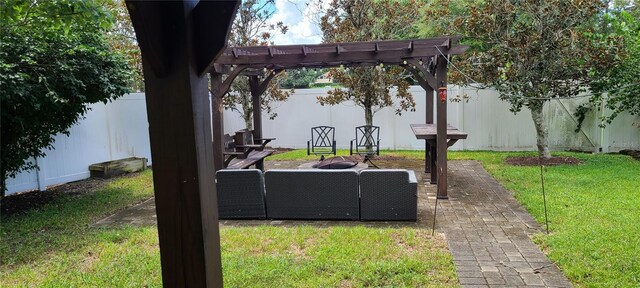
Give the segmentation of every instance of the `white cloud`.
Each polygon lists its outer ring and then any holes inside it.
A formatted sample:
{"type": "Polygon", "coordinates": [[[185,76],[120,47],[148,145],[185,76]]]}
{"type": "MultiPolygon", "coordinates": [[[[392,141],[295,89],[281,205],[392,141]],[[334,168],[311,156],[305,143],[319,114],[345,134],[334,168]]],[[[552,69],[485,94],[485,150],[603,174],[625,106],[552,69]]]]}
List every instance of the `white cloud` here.
{"type": "Polygon", "coordinates": [[[308,0],[276,0],[275,5],[276,11],[272,17],[270,22],[275,23],[280,21],[287,25],[289,29],[287,33],[283,35],[277,35],[272,38],[275,45],[306,44],[316,44],[322,42],[322,33],[316,20],[319,19],[319,13],[329,4],[325,0],[319,4],[308,4],[308,0]]]}

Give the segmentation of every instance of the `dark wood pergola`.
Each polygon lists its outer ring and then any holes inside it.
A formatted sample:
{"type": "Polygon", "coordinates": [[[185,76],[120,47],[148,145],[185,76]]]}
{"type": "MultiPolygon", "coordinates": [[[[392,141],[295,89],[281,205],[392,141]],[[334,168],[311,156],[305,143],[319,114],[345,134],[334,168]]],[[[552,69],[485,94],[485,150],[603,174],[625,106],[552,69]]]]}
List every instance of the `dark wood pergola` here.
{"type": "MultiPolygon", "coordinates": [[[[233,79],[242,72],[250,76],[251,90],[254,100],[259,98],[272,78],[282,69],[346,66],[401,65],[411,72],[427,93],[427,110],[426,123],[433,123],[433,92],[440,87],[446,87],[447,56],[463,53],[466,47],[456,45],[457,38],[444,37],[418,40],[262,47],[225,48],[229,31],[240,1],[201,1],[195,0],[159,1],[125,0],[142,54],[151,147],[154,170],[153,176],[163,281],[164,287],[223,287],[217,202],[215,184],[215,170],[221,168],[222,99],[233,79]],[[206,73],[211,73],[214,91],[212,116],[210,108],[206,73]],[[263,80],[258,77],[267,67],[263,80]],[[210,126],[213,117],[214,127],[210,126]]],[[[446,191],[446,137],[440,137],[446,134],[446,101],[437,104],[438,118],[438,157],[439,191],[446,191]]],[[[260,108],[254,110],[255,127],[261,131],[260,108]]]]}
{"type": "MultiPolygon", "coordinates": [[[[212,97],[214,158],[216,170],[222,169],[224,160],[222,139],[224,132],[222,99],[238,75],[248,75],[253,105],[254,136],[262,138],[262,119],[260,106],[260,98],[275,75],[287,69],[339,67],[355,67],[385,65],[398,65],[410,72],[426,92],[426,124],[432,124],[434,116],[433,97],[436,90],[447,85],[447,77],[448,57],[464,53],[468,47],[457,45],[459,37],[438,37],[426,39],[380,41],[301,45],[271,46],[229,47],[218,57],[211,71],[211,86],[214,87],[212,97]]],[[[437,171],[429,171],[429,165],[425,165],[425,171],[438,174],[438,197],[447,198],[447,166],[446,159],[447,139],[446,101],[437,101],[437,116],[437,171]]],[[[429,144],[425,142],[426,147],[425,158],[429,157],[429,144]]]]}

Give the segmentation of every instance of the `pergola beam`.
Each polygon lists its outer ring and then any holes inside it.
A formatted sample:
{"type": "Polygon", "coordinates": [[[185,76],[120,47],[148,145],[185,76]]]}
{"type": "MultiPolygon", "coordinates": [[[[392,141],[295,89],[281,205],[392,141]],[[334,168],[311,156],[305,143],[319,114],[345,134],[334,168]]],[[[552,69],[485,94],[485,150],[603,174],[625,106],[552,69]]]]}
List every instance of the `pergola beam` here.
{"type": "Polygon", "coordinates": [[[265,68],[276,69],[321,68],[344,66],[372,66],[382,63],[390,65],[402,65],[405,60],[426,60],[442,54],[449,55],[456,55],[464,53],[468,47],[458,45],[450,46],[457,41],[458,37],[437,37],[439,38],[404,40],[342,43],[332,44],[300,45],[268,46],[234,47],[227,48],[216,61],[218,66],[246,65],[248,69],[261,69],[265,68]]]}

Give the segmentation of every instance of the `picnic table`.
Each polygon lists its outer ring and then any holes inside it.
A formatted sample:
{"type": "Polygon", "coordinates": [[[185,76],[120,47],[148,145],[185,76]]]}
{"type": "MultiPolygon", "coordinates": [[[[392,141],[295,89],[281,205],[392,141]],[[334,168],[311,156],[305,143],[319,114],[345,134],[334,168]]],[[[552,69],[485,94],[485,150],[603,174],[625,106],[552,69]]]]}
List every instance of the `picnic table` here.
{"type": "Polygon", "coordinates": [[[248,130],[241,130],[236,132],[234,137],[228,134],[223,135],[224,147],[223,155],[226,157],[224,164],[225,169],[246,169],[254,164],[257,169],[264,170],[264,159],[272,154],[275,150],[265,149],[265,145],[276,138],[253,138],[253,132],[248,130]]]}
{"type": "MultiPolygon", "coordinates": [[[[410,124],[412,131],[417,139],[422,139],[427,142],[425,162],[425,172],[430,173],[430,184],[436,184],[438,173],[433,173],[436,169],[437,149],[437,124],[410,124]]],[[[458,140],[467,138],[468,134],[465,132],[459,130],[455,127],[447,124],[447,147],[454,145],[458,140]]]]}

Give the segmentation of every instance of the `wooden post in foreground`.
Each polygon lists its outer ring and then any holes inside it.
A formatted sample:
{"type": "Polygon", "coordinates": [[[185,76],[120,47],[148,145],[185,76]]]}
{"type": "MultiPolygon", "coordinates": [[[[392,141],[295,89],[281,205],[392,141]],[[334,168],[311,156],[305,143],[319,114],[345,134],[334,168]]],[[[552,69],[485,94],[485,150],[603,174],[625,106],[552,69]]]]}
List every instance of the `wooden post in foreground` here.
{"type": "Polygon", "coordinates": [[[239,2],[175,1],[126,1],[127,6],[142,54],[145,83],[151,150],[153,161],[153,176],[163,283],[163,287],[223,287],[218,223],[218,211],[214,177],[210,108],[206,72],[225,45],[229,29],[239,2]],[[203,35],[211,38],[205,41],[203,35]]]}

